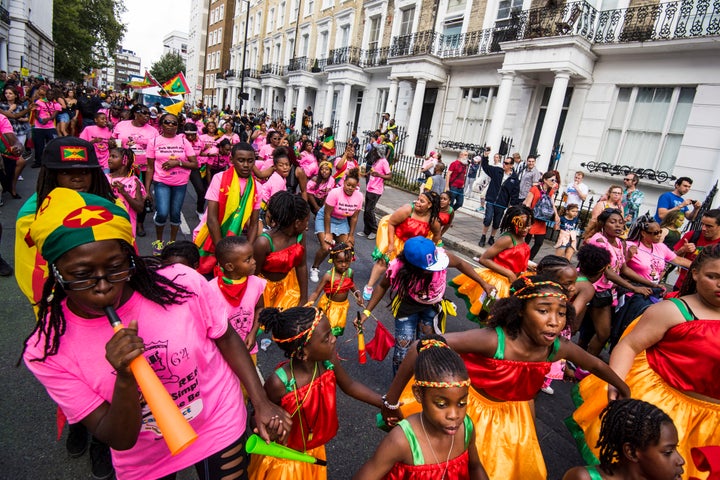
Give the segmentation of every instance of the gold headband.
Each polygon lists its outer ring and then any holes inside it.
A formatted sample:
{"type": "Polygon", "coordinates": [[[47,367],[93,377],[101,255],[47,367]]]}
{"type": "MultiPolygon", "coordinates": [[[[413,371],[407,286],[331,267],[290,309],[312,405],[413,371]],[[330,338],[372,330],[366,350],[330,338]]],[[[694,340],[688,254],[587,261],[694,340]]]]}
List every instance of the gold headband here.
{"type": "Polygon", "coordinates": [[[317,326],[322,318],[322,311],[315,307],[312,308],[316,311],[315,317],[313,322],[309,328],[303,331],[292,337],[284,339],[279,339],[273,335],[272,338],[276,343],[289,343],[299,339],[306,335],[307,335],[304,343],[300,347],[300,348],[309,342],[317,326]]]}
{"type": "Polygon", "coordinates": [[[429,339],[425,340],[421,340],[421,345],[419,351],[420,353],[428,349],[433,347],[444,348],[450,348],[447,344],[441,341],[434,339],[429,339]]]}
{"type": "Polygon", "coordinates": [[[423,381],[416,380],[414,385],[420,387],[440,388],[444,388],[463,387],[470,386],[471,382],[469,379],[463,381],[447,382],[423,381]]]}

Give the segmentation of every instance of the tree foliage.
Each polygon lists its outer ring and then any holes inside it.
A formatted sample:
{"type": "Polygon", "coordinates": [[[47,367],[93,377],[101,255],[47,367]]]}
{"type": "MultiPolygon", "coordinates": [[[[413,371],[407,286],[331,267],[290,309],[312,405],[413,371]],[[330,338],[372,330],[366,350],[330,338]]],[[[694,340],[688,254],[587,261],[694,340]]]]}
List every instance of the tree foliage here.
{"type": "Polygon", "coordinates": [[[150,69],[150,72],[156,80],[161,83],[164,83],[180,72],[185,72],[185,64],[182,58],[178,53],[173,52],[169,52],[164,54],[157,62],[153,63],[150,69]]]}
{"type": "Polygon", "coordinates": [[[126,30],[126,26],[118,20],[125,10],[122,0],[53,0],[53,36],[55,43],[55,74],[57,78],[64,79],[79,80],[94,68],[100,68],[113,64],[116,52],[126,30]]]}

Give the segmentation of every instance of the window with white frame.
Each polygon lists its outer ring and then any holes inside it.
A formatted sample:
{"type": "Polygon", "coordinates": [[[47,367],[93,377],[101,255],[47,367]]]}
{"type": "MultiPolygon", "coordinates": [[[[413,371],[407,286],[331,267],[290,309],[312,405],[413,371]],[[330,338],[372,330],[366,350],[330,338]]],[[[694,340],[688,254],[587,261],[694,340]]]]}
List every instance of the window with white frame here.
{"type": "Polygon", "coordinates": [[[217,43],[221,43],[222,41],[222,35],[223,29],[221,26],[218,30],[217,37],[217,43]]]}
{"type": "Polygon", "coordinates": [[[466,6],[467,0],[448,0],[447,8],[447,12],[453,12],[464,11],[466,6]]]}
{"type": "Polygon", "coordinates": [[[290,23],[297,21],[299,12],[299,0],[292,0],[291,7],[291,17],[289,20],[290,23]]]}
{"type": "Polygon", "coordinates": [[[308,16],[312,14],[314,11],[314,0],[306,0],[305,5],[305,7],[304,16],[308,16]]]}
{"type": "Polygon", "coordinates": [[[219,20],[225,19],[224,18],[224,4],[219,6],[219,20]]]}
{"type": "Polygon", "coordinates": [[[278,17],[277,24],[280,28],[284,25],[285,21],[285,14],[286,4],[285,2],[281,2],[278,9],[278,17]]]}
{"type": "Polygon", "coordinates": [[[261,32],[262,12],[257,12],[256,16],[256,20],[255,29],[258,34],[261,32]]]}
{"type": "Polygon", "coordinates": [[[340,48],[344,48],[349,46],[350,27],[349,23],[340,27],[339,36],[340,44],[337,46],[340,48]]]}
{"type": "Polygon", "coordinates": [[[379,48],[379,41],[381,21],[381,15],[370,17],[369,22],[368,49],[372,50],[379,48]]]}
{"type": "Polygon", "coordinates": [[[303,33],[301,40],[300,52],[302,57],[307,57],[309,52],[309,33],[303,33]]]}
{"type": "Polygon", "coordinates": [[[453,130],[455,136],[452,140],[466,139],[471,138],[476,143],[483,143],[487,130],[490,124],[494,101],[495,93],[495,87],[474,87],[472,88],[462,88],[460,98],[458,102],[456,114],[455,123],[453,130]]]}
{"type": "Polygon", "coordinates": [[[412,33],[413,24],[414,20],[415,12],[415,7],[414,5],[407,8],[401,10],[400,26],[399,31],[399,35],[408,35],[412,33]]]}
{"type": "Polygon", "coordinates": [[[620,87],[612,114],[600,157],[603,162],[621,165],[631,165],[637,168],[647,168],[670,172],[674,167],[690,113],[696,91],[695,87],[637,87],[620,87]]]}
{"type": "Polygon", "coordinates": [[[334,5],[334,0],[323,0],[322,3],[322,7],[323,11],[325,9],[332,8],[334,5]]]}
{"type": "Polygon", "coordinates": [[[238,43],[238,26],[236,23],[233,27],[232,42],[233,45],[238,43]]]}
{"type": "Polygon", "coordinates": [[[270,31],[274,30],[275,10],[274,8],[271,8],[267,19],[267,27],[268,31],[270,31]]]}
{"type": "Polygon", "coordinates": [[[505,20],[510,18],[512,13],[516,11],[521,11],[523,4],[523,0],[500,0],[498,4],[498,9],[497,20],[505,20]]]}
{"type": "Polygon", "coordinates": [[[329,33],[326,29],[325,31],[320,32],[320,36],[317,47],[316,58],[323,59],[327,57],[328,49],[328,43],[329,33]]]}

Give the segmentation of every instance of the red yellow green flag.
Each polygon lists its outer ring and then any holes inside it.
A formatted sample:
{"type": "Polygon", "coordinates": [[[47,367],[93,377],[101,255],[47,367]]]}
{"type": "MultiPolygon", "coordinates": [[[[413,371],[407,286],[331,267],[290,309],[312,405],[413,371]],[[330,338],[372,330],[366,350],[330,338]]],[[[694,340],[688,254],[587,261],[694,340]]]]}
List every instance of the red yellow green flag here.
{"type": "MultiPolygon", "coordinates": [[[[221,221],[220,228],[222,237],[240,235],[244,227],[247,223],[252,213],[256,190],[255,179],[251,176],[247,181],[244,192],[240,195],[240,181],[235,169],[231,167],[223,173],[220,186],[219,209],[219,216],[221,221]]],[[[206,222],[200,229],[194,241],[195,245],[199,247],[200,255],[200,264],[198,271],[203,274],[212,272],[217,262],[214,253],[215,247],[206,222]]]]}
{"type": "Polygon", "coordinates": [[[166,82],[162,84],[163,89],[170,95],[181,95],[189,93],[189,88],[184,76],[182,72],[179,73],[166,82]]]}
{"type": "Polygon", "coordinates": [[[158,82],[151,76],[147,70],[144,76],[141,80],[137,77],[129,82],[127,83],[128,87],[135,89],[152,87],[153,86],[159,86],[158,82]]]}

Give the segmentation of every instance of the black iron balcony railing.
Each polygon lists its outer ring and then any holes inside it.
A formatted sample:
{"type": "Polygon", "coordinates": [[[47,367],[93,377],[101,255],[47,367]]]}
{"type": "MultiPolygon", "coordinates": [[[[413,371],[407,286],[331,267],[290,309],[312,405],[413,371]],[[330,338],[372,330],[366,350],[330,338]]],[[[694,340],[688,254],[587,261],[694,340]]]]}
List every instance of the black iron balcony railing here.
{"type": "Polygon", "coordinates": [[[8,25],[10,24],[10,18],[9,11],[5,8],[1,6],[0,7],[0,21],[1,21],[8,25]]]}
{"type": "Polygon", "coordinates": [[[278,76],[282,76],[286,75],[286,67],[276,64],[264,64],[261,70],[261,74],[269,74],[278,76]]]}
{"type": "Polygon", "coordinates": [[[260,71],[259,71],[255,69],[244,69],[242,73],[243,77],[248,78],[260,79],[260,71]]]}
{"type": "Polygon", "coordinates": [[[381,48],[373,48],[368,50],[364,50],[363,61],[363,67],[370,67],[381,66],[386,65],[390,50],[390,47],[383,47],[381,48]]]}
{"type": "Polygon", "coordinates": [[[329,56],[327,60],[327,65],[336,65],[349,64],[359,66],[362,57],[360,48],[354,47],[342,47],[342,48],[330,50],[329,56]]]}
{"type": "Polygon", "coordinates": [[[436,43],[437,39],[443,35],[431,30],[427,30],[394,37],[390,49],[390,57],[425,55],[429,54],[432,55],[437,54],[436,43]]]}
{"type": "Polygon", "coordinates": [[[300,71],[309,71],[313,61],[306,56],[291,58],[288,65],[287,69],[289,72],[300,71]]]}

